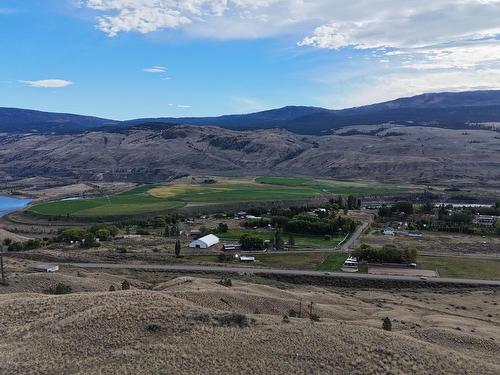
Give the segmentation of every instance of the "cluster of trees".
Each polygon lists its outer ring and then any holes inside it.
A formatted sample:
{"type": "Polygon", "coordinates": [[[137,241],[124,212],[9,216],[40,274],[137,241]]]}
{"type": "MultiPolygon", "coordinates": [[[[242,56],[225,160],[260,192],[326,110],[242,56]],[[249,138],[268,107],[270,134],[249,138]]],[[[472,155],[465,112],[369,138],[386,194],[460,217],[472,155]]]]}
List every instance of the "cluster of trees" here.
{"type": "MultiPolygon", "coordinates": [[[[283,249],[285,246],[285,242],[283,233],[280,229],[276,229],[273,233],[270,240],[266,242],[260,237],[246,234],[241,237],[239,241],[242,251],[263,250],[270,246],[274,247],[276,249],[283,249]]],[[[289,232],[287,243],[288,247],[292,247],[295,246],[295,238],[293,234],[289,232]]]]}
{"type": "Polygon", "coordinates": [[[107,241],[116,236],[119,232],[118,227],[114,225],[102,224],[96,224],[88,229],[78,228],[72,228],[60,229],[55,240],[59,242],[79,242],[81,247],[86,248],[96,247],[100,246],[99,241],[107,241]]]}
{"type": "Polygon", "coordinates": [[[500,201],[497,201],[493,207],[480,207],[474,208],[475,211],[480,214],[483,215],[500,216],[500,201]]]}
{"type": "Polygon", "coordinates": [[[351,210],[360,209],[362,203],[361,199],[356,196],[350,194],[347,198],[340,196],[330,199],[329,203],[330,203],[331,208],[335,211],[342,210],[346,211],[347,210],[351,210]]]}
{"type": "Polygon", "coordinates": [[[287,232],[316,235],[335,235],[341,233],[347,234],[354,230],[358,223],[353,219],[340,216],[323,218],[315,217],[307,215],[297,215],[292,219],[282,223],[282,228],[287,232]]]}
{"type": "Polygon", "coordinates": [[[391,263],[408,264],[416,261],[417,256],[417,252],[415,248],[411,247],[398,248],[393,245],[385,245],[380,248],[370,246],[366,244],[362,244],[359,249],[355,250],[352,254],[360,261],[365,261],[375,263],[391,263]]]}
{"type": "Polygon", "coordinates": [[[400,202],[390,206],[384,206],[379,209],[379,216],[383,218],[389,218],[403,213],[410,216],[408,224],[408,229],[429,230],[482,235],[489,234],[500,234],[500,223],[495,227],[482,226],[474,224],[474,218],[476,214],[491,215],[493,216],[500,215],[500,202],[496,203],[493,207],[477,207],[471,208],[467,207],[459,208],[455,208],[450,205],[443,205],[436,207],[429,201],[422,205],[416,206],[408,202],[400,202]]]}
{"type": "Polygon", "coordinates": [[[380,207],[378,211],[378,215],[382,217],[390,217],[398,214],[403,213],[407,215],[410,215],[414,213],[414,207],[412,203],[406,202],[398,202],[393,205],[380,207]]]}
{"type": "Polygon", "coordinates": [[[27,240],[29,241],[22,242],[18,242],[13,241],[8,238],[3,241],[3,245],[7,247],[7,251],[11,252],[16,252],[35,249],[40,247],[51,242],[49,238],[40,239],[38,238],[32,239],[27,240]]]}
{"type": "Polygon", "coordinates": [[[177,237],[180,235],[180,231],[179,227],[176,223],[171,225],[166,224],[164,227],[163,233],[164,237],[177,237]]]}
{"type": "Polygon", "coordinates": [[[239,241],[241,248],[242,251],[263,250],[265,249],[265,244],[263,239],[259,237],[246,234],[241,237],[239,241]]]}

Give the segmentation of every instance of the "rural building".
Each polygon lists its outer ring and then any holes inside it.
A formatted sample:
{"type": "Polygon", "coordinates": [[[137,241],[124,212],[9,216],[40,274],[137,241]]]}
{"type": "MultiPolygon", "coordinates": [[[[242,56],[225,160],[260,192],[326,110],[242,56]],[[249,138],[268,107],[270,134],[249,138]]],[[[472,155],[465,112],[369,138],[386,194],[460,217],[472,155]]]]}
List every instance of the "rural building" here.
{"type": "Polygon", "coordinates": [[[31,265],[31,269],[38,272],[56,272],[59,270],[59,266],[58,265],[48,264],[36,264],[32,266],[31,265]]]}
{"type": "Polygon", "coordinates": [[[194,230],[190,230],[190,232],[189,232],[191,236],[197,236],[201,235],[201,231],[198,229],[192,229],[194,230]]]}
{"type": "Polygon", "coordinates": [[[260,217],[252,215],[246,215],[246,219],[251,220],[260,220],[263,218],[261,217],[260,217]]]}
{"type": "Polygon", "coordinates": [[[478,225],[491,226],[495,225],[496,221],[498,218],[497,216],[483,215],[476,215],[474,218],[473,223],[478,225]]]}
{"type": "Polygon", "coordinates": [[[238,250],[240,249],[241,245],[236,243],[229,243],[227,244],[223,244],[223,250],[227,251],[238,250]]]}
{"type": "Polygon", "coordinates": [[[423,233],[418,231],[410,231],[406,234],[410,237],[423,237],[423,233]]]}
{"type": "Polygon", "coordinates": [[[193,241],[189,244],[190,249],[191,248],[197,248],[206,249],[211,247],[219,243],[219,238],[212,234],[210,234],[193,241]]]}
{"type": "Polygon", "coordinates": [[[384,235],[395,236],[395,229],[391,227],[388,227],[384,229],[383,233],[384,235]]]}

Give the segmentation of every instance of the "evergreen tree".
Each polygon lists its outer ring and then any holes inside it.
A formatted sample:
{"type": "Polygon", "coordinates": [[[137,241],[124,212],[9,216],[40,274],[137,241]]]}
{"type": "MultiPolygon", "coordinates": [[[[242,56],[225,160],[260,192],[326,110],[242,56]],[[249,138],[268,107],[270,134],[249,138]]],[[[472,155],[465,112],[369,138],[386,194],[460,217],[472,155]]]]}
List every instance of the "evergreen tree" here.
{"type": "Polygon", "coordinates": [[[383,321],[383,323],[382,328],[387,331],[391,331],[392,329],[392,323],[389,317],[386,317],[383,321]]]}
{"type": "Polygon", "coordinates": [[[274,237],[274,245],[276,249],[282,249],[283,247],[283,242],[284,242],[282,237],[281,232],[278,228],[275,232],[274,237]]]}
{"type": "Polygon", "coordinates": [[[176,257],[180,257],[181,249],[181,244],[179,239],[177,239],[175,245],[175,255],[176,257]]]}

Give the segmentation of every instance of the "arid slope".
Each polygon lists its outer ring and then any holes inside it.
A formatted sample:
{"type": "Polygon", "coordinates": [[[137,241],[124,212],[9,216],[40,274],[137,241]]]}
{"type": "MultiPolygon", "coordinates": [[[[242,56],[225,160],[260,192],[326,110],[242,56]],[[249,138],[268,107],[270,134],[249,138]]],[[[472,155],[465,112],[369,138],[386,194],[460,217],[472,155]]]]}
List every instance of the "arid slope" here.
{"type": "Polygon", "coordinates": [[[0,176],[3,180],[36,176],[50,176],[75,180],[142,181],[162,181],[184,174],[228,173],[234,175],[303,175],[338,178],[389,179],[422,183],[461,181],[494,185],[500,185],[500,137],[497,132],[485,130],[451,130],[421,127],[405,127],[388,125],[380,127],[358,127],[350,132],[344,128],[338,135],[319,136],[304,136],[281,130],[262,130],[250,132],[240,132],[211,127],[178,126],[157,131],[147,130],[134,130],[119,132],[91,132],[73,135],[0,135],[0,176]]]}
{"type": "MultiPolygon", "coordinates": [[[[0,295],[0,374],[32,373],[37,374],[120,374],[125,373],[148,374],[210,374],[217,373],[240,374],[316,373],[321,374],[451,373],[470,374],[496,374],[500,372],[499,317],[485,318],[473,305],[481,302],[489,312],[495,311],[491,304],[498,302],[498,292],[478,291],[444,295],[433,292],[402,292],[335,290],[307,287],[281,289],[236,281],[232,288],[221,287],[215,280],[182,277],[158,285],[152,290],[133,289],[129,291],[81,293],[61,296],[52,296],[30,293],[13,293],[0,295]],[[304,316],[309,301],[314,301],[314,312],[321,316],[320,321],[312,323],[308,318],[289,318],[290,322],[283,322],[283,316],[291,309],[298,309],[300,299],[304,302],[304,316]],[[381,319],[391,315],[394,330],[390,332],[381,330],[381,319]],[[463,308],[446,310],[451,302],[463,304],[463,308]],[[243,314],[247,318],[238,319],[238,315],[227,315],[227,311],[243,314]]],[[[99,283],[104,288],[111,281],[108,277],[105,283],[99,283]]]]}

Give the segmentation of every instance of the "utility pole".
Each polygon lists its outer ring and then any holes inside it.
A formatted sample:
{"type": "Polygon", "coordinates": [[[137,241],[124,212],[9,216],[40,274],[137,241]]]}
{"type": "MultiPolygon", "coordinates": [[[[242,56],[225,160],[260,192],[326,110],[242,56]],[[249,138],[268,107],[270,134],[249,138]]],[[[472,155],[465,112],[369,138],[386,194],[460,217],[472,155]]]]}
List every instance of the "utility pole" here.
{"type": "Polygon", "coordinates": [[[3,251],[4,250],[0,249],[0,260],[1,278],[1,282],[3,286],[7,285],[5,275],[4,268],[3,255],[3,251]]]}

